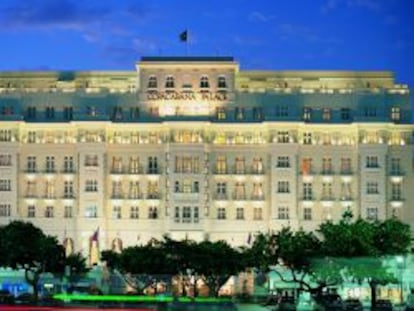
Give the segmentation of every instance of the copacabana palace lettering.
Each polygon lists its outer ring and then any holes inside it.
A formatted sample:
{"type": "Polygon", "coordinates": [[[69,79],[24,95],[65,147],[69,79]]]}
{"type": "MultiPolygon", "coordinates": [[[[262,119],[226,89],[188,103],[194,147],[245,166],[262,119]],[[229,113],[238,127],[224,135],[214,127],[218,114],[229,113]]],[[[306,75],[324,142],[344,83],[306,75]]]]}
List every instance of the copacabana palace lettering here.
{"type": "Polygon", "coordinates": [[[156,91],[148,91],[147,94],[147,99],[150,100],[208,100],[223,101],[227,100],[227,94],[224,92],[203,92],[197,93],[185,91],[181,92],[173,91],[160,92],[156,91]]]}

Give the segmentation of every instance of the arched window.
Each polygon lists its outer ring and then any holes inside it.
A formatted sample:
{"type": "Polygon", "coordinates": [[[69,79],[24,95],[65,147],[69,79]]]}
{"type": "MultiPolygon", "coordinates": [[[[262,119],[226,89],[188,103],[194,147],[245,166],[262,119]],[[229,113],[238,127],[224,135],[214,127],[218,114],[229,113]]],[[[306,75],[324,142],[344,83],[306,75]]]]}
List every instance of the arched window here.
{"type": "Polygon", "coordinates": [[[150,76],[148,80],[148,84],[147,87],[150,88],[157,88],[157,80],[156,76],[150,76]]]}
{"type": "Polygon", "coordinates": [[[116,252],[117,253],[121,253],[123,249],[123,244],[121,239],[119,238],[115,238],[112,242],[112,251],[116,252]]]}
{"type": "Polygon", "coordinates": [[[175,87],[174,78],[173,76],[167,76],[165,82],[165,88],[173,88],[175,87]]]}
{"type": "Polygon", "coordinates": [[[218,88],[227,88],[227,86],[226,77],[224,76],[219,76],[218,79],[218,88]]]}
{"type": "Polygon", "coordinates": [[[209,88],[209,81],[207,76],[202,76],[200,79],[200,88],[209,88]]]}

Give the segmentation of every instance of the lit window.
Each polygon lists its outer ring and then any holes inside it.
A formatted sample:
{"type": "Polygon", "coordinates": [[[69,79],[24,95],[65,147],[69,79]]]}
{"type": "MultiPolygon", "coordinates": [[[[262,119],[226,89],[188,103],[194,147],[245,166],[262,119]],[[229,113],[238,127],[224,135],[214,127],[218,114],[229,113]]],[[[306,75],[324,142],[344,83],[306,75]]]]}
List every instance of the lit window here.
{"type": "Polygon", "coordinates": [[[391,110],[391,120],[394,121],[400,121],[401,114],[400,109],[400,107],[392,107],[391,110]]]}
{"type": "Polygon", "coordinates": [[[216,109],[216,116],[217,120],[225,120],[226,118],[226,112],[224,108],[219,107],[219,108],[216,109]]]}
{"type": "Polygon", "coordinates": [[[331,118],[331,110],[328,108],[324,108],[322,112],[322,119],[325,121],[329,121],[331,118]]]}
{"type": "Polygon", "coordinates": [[[306,121],[310,121],[312,116],[312,108],[308,107],[304,107],[303,112],[303,120],[306,121]]]}
{"type": "Polygon", "coordinates": [[[90,205],[85,208],[85,217],[88,218],[96,218],[97,216],[97,206],[95,205],[90,205]]]}

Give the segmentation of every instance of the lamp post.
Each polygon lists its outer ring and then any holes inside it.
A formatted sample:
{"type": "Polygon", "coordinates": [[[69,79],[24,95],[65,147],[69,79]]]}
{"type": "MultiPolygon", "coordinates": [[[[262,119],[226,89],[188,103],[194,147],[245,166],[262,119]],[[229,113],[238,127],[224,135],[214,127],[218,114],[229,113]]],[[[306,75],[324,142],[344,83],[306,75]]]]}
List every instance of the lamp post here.
{"type": "Polygon", "coordinates": [[[397,266],[399,270],[400,274],[400,303],[402,306],[404,301],[403,284],[403,276],[405,265],[405,258],[402,256],[397,256],[396,258],[397,266]]]}

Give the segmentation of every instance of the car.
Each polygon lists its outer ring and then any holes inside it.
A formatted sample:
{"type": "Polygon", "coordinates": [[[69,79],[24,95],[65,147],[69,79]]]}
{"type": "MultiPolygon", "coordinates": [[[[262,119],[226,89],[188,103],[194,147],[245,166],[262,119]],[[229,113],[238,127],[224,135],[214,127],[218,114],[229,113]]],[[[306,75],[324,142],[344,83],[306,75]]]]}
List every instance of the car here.
{"type": "Polygon", "coordinates": [[[337,294],[324,294],[318,299],[316,299],[316,305],[315,309],[318,311],[341,311],[344,309],[344,305],[341,297],[337,294]]]}
{"type": "Polygon", "coordinates": [[[391,301],[387,299],[379,299],[378,301],[377,299],[374,310],[377,311],[392,311],[393,309],[393,307],[391,301]]]}
{"type": "Polygon", "coordinates": [[[357,299],[347,299],[343,301],[343,309],[347,311],[362,311],[363,309],[363,305],[361,301],[357,299]]]}

